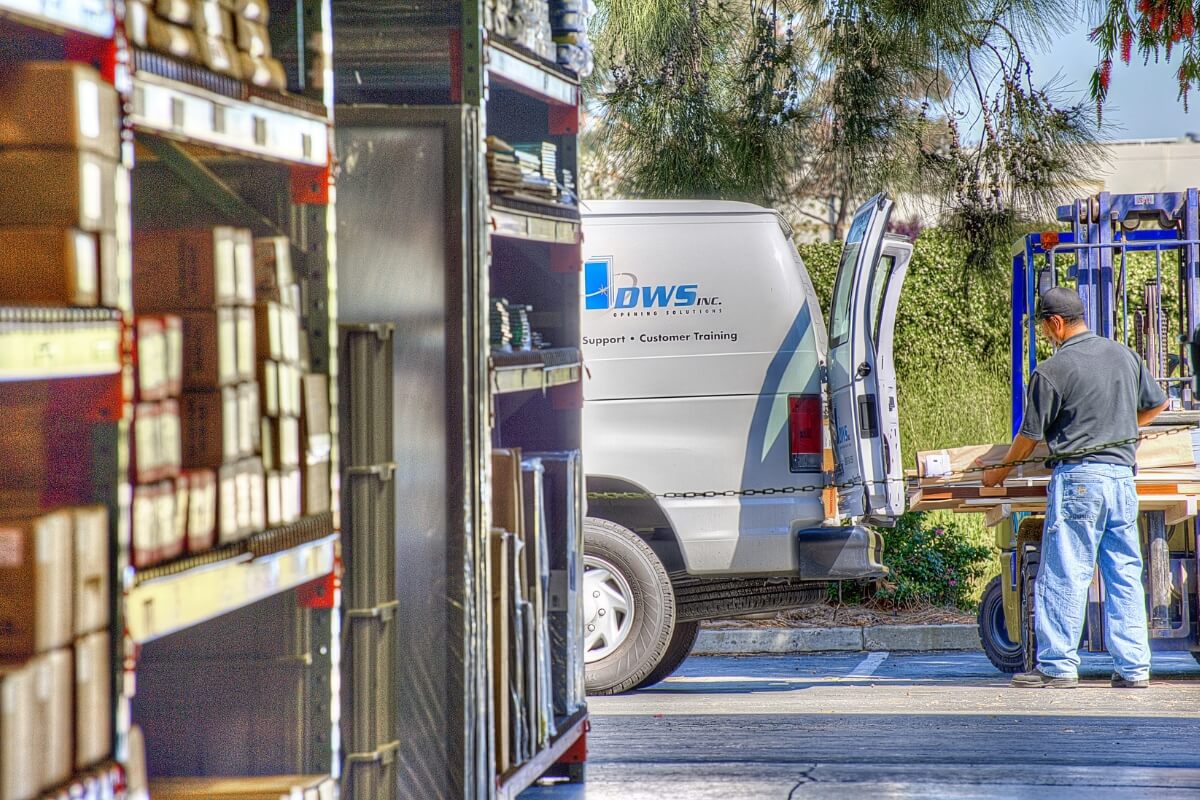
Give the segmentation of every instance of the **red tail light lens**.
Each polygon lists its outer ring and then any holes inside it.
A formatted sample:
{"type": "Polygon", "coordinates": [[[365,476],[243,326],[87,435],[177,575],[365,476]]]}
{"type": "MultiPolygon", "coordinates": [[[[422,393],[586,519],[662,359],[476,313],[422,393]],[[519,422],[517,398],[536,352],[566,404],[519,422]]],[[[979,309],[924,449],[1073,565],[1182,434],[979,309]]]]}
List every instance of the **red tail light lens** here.
{"type": "Polygon", "coordinates": [[[789,410],[790,468],[792,472],[820,472],[823,441],[822,432],[822,408],[820,395],[795,395],[788,398],[789,410]]]}

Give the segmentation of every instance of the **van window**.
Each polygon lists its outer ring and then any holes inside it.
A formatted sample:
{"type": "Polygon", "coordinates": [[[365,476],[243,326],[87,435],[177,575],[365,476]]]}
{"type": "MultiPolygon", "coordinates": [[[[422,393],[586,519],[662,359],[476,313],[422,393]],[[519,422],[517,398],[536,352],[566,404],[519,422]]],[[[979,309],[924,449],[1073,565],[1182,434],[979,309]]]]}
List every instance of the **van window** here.
{"type": "Polygon", "coordinates": [[[850,324],[850,295],[855,279],[855,267],[869,221],[871,217],[871,211],[865,211],[854,219],[844,245],[837,274],[831,311],[831,348],[845,343],[849,334],[850,324]]]}
{"type": "Polygon", "coordinates": [[[873,343],[878,347],[882,307],[886,289],[889,283],[896,264],[895,256],[883,255],[879,260],[873,272],[871,283],[870,321],[873,343]]]}

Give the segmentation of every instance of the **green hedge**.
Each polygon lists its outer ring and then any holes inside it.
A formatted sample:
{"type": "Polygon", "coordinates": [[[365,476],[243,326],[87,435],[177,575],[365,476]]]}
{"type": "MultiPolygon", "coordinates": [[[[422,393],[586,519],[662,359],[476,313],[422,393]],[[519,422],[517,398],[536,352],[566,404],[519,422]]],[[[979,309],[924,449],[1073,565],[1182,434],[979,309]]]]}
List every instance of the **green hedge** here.
{"type": "MultiPolygon", "coordinates": [[[[916,451],[1009,440],[1009,300],[1010,264],[1000,261],[986,274],[965,275],[966,249],[946,231],[929,228],[917,238],[897,314],[895,349],[902,446],[906,466],[914,467],[916,451]]],[[[992,537],[979,516],[942,513],[906,515],[893,531],[886,532],[886,560],[893,575],[870,599],[891,604],[946,603],[968,607],[977,602],[983,585],[999,570],[992,537]]],[[[841,245],[836,244],[804,244],[797,246],[812,278],[827,316],[841,245]]]]}

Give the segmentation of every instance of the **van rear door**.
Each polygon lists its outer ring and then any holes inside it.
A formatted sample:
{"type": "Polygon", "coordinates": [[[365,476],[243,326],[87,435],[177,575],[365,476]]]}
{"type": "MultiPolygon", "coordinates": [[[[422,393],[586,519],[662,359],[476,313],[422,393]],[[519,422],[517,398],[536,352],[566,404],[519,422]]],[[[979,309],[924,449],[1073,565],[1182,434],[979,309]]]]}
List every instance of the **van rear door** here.
{"type": "Polygon", "coordinates": [[[828,374],[836,466],[834,476],[842,515],[889,523],[904,512],[905,500],[893,355],[893,338],[896,310],[912,250],[910,242],[885,234],[893,203],[881,194],[871,199],[857,211],[847,235],[838,270],[830,313],[828,374]]]}

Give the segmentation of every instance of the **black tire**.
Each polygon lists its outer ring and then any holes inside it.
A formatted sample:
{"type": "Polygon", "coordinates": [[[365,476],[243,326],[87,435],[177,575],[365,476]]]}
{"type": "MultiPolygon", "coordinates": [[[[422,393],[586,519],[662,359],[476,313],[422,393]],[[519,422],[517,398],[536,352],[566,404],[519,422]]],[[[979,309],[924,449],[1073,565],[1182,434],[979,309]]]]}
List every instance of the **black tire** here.
{"type": "Polygon", "coordinates": [[[999,671],[1010,674],[1021,671],[1024,666],[1024,662],[1021,641],[1013,642],[1008,635],[1004,613],[1003,590],[1000,576],[996,576],[987,586],[983,593],[978,615],[978,628],[981,644],[989,660],[999,671]]]}
{"type": "Polygon", "coordinates": [[[824,584],[799,586],[789,583],[770,584],[759,580],[729,580],[693,579],[688,581],[678,581],[675,587],[679,618],[689,621],[698,621],[735,618],[753,615],[781,612],[826,603],[829,588],[824,584]]]}
{"type": "Polygon", "coordinates": [[[669,577],[661,562],[646,542],[624,527],[606,520],[587,518],[584,524],[584,545],[585,559],[590,556],[602,560],[623,576],[630,589],[631,627],[628,634],[613,652],[585,667],[586,687],[589,694],[604,695],[619,694],[635,688],[647,678],[664,658],[671,642],[676,620],[675,601],[669,577]]]}
{"type": "Polygon", "coordinates": [[[666,653],[660,662],[651,672],[636,688],[641,689],[658,683],[664,680],[676,671],[681,664],[686,660],[694,646],[700,632],[700,622],[677,622],[666,653]]]}
{"type": "Polygon", "coordinates": [[[1035,593],[1038,569],[1040,564],[1040,550],[1032,547],[1027,549],[1022,559],[1021,574],[1021,635],[1022,663],[1025,671],[1033,671],[1037,665],[1037,643],[1035,623],[1035,593]]]}

